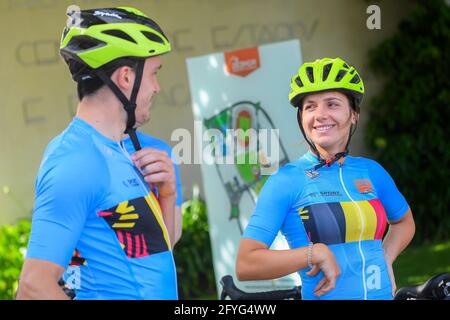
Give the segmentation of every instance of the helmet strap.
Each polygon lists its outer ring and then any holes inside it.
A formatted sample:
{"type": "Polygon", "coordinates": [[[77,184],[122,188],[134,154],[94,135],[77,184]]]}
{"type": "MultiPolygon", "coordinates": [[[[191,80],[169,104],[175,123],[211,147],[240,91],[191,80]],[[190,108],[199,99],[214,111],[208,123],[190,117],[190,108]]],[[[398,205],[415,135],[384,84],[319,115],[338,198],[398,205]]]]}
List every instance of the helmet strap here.
{"type": "Polygon", "coordinates": [[[100,69],[94,70],[94,72],[113,92],[116,96],[122,103],[124,108],[127,113],[127,121],[126,128],[124,133],[128,134],[132,141],[134,147],[136,151],[140,150],[141,148],[139,141],[136,134],[136,129],[134,128],[135,122],[135,117],[136,101],[137,97],[141,84],[145,62],[145,60],[139,60],[136,67],[136,75],[130,99],[127,98],[124,94],[110,78],[106,74],[104,70],[100,69]]]}
{"type": "Polygon", "coordinates": [[[300,105],[297,109],[297,121],[301,132],[305,140],[308,144],[312,150],[312,151],[318,155],[320,161],[320,154],[312,141],[310,141],[306,135],[306,134],[301,123],[301,109],[300,105]]]}
{"type": "Polygon", "coordinates": [[[356,121],[355,125],[351,125],[351,126],[348,139],[345,147],[345,151],[348,155],[349,149],[349,145],[352,137],[356,131],[358,122],[356,121]]]}

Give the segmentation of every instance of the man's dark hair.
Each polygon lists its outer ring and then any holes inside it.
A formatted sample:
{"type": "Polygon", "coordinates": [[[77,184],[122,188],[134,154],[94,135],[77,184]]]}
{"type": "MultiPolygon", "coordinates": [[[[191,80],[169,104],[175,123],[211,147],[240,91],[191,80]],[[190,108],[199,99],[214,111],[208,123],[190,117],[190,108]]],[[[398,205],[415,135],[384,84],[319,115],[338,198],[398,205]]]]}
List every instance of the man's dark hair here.
{"type": "MultiPolygon", "coordinates": [[[[74,60],[71,60],[69,64],[70,69],[74,79],[77,83],[77,94],[80,101],[86,96],[92,95],[106,84],[89,68],[74,60]]],[[[111,62],[102,67],[103,70],[109,78],[114,72],[114,71],[123,66],[128,66],[134,69],[136,67],[137,61],[136,59],[128,58],[122,58],[111,62]]]]}

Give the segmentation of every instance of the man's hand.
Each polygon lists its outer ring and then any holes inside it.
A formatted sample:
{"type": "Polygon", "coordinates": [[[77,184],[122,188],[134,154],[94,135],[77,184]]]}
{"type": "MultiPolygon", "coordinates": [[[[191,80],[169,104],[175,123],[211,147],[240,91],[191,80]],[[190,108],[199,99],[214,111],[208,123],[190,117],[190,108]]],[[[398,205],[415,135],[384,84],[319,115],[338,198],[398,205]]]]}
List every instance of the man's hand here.
{"type": "Polygon", "coordinates": [[[166,152],[152,148],[145,148],[134,153],[131,157],[135,165],[140,171],[144,177],[145,181],[151,184],[155,184],[158,189],[158,194],[160,198],[165,198],[176,197],[176,179],[172,161],[169,157],[166,152]]]}
{"type": "Polygon", "coordinates": [[[158,198],[165,224],[167,228],[169,235],[171,246],[176,242],[175,237],[175,229],[176,219],[175,215],[176,195],[176,179],[173,164],[166,152],[152,148],[145,148],[134,153],[131,157],[135,165],[140,171],[144,177],[145,181],[151,185],[154,184],[158,189],[158,198]]]}

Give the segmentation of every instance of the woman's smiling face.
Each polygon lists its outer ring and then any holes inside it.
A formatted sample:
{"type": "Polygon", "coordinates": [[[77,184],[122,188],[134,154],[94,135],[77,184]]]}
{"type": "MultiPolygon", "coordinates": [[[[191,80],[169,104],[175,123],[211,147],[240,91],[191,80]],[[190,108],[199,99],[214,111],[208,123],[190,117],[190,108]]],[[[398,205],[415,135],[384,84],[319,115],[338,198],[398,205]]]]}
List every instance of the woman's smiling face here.
{"type": "Polygon", "coordinates": [[[307,136],[316,146],[318,149],[322,149],[331,154],[335,154],[344,151],[348,140],[351,124],[355,124],[358,118],[358,114],[350,108],[349,100],[345,94],[335,91],[328,91],[307,95],[303,100],[301,117],[302,125],[307,136]]]}

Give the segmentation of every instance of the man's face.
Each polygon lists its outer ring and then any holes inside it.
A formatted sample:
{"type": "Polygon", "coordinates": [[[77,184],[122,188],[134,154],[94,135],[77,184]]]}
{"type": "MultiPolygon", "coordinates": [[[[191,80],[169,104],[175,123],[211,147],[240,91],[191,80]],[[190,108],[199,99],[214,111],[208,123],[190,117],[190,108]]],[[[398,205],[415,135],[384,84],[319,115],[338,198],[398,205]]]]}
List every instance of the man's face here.
{"type": "Polygon", "coordinates": [[[136,102],[137,104],[135,113],[136,117],[136,122],[135,127],[139,127],[143,125],[149,121],[150,117],[150,109],[154,95],[160,91],[160,87],[157,78],[157,73],[161,67],[161,58],[158,56],[146,59],[142,78],[141,87],[140,87],[136,102]]]}

